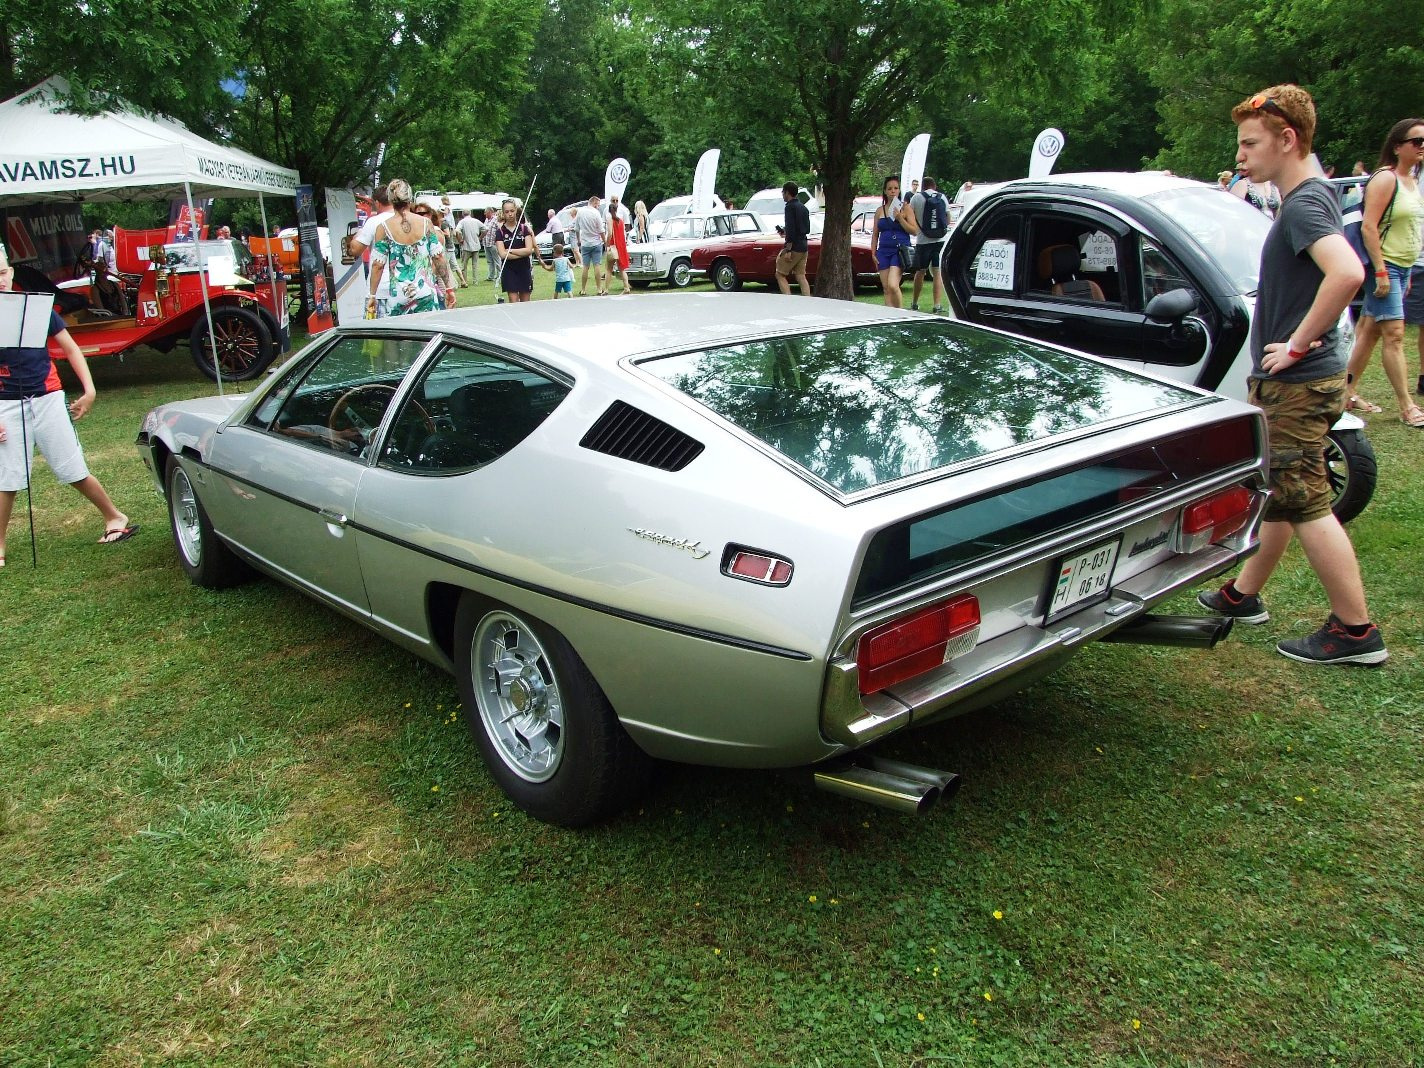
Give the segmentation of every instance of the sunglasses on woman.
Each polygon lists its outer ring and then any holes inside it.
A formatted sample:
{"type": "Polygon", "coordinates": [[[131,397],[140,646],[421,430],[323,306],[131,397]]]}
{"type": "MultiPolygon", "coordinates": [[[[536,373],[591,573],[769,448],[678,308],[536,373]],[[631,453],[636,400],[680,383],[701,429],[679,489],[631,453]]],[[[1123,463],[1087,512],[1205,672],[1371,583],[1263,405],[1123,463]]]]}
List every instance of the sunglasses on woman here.
{"type": "Polygon", "coordinates": [[[1400,144],[1410,144],[1419,149],[1424,149],[1424,136],[1418,136],[1414,137],[1401,138],[1400,144]]]}

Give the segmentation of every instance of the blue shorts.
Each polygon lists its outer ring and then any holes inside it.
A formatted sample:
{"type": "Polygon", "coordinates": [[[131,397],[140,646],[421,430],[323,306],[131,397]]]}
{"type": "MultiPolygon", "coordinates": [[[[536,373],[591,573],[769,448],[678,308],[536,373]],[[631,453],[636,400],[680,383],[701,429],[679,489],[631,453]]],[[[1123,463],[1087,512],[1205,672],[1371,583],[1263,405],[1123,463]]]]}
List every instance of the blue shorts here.
{"type": "Polygon", "coordinates": [[[585,265],[590,265],[597,266],[601,264],[604,256],[604,246],[601,244],[585,245],[581,246],[581,254],[585,265]]]}
{"type": "Polygon", "coordinates": [[[1383,297],[1376,297],[1374,293],[1374,277],[1367,278],[1364,286],[1365,292],[1362,314],[1372,316],[1377,322],[1403,319],[1405,294],[1408,287],[1411,272],[1410,268],[1399,267],[1392,263],[1386,262],[1390,285],[1389,292],[1383,297]]]}
{"type": "Polygon", "coordinates": [[[572,294],[572,279],[555,282],[555,291],[556,295],[562,293],[572,294]]]}
{"type": "Polygon", "coordinates": [[[1408,325],[1424,326],[1424,267],[1414,266],[1411,272],[1411,284],[1404,303],[1404,320],[1408,325]]]}

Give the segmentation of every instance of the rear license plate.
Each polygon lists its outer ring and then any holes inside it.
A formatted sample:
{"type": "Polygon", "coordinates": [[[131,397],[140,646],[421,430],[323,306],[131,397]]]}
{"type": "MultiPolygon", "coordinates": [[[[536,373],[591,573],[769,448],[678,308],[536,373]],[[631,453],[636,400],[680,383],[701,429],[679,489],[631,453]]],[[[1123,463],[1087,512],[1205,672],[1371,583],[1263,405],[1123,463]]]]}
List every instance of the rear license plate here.
{"type": "Polygon", "coordinates": [[[1111,578],[1121,541],[1120,537],[1088,548],[1062,558],[1054,573],[1045,619],[1046,623],[1089,604],[1106,599],[1111,591],[1111,578]]]}

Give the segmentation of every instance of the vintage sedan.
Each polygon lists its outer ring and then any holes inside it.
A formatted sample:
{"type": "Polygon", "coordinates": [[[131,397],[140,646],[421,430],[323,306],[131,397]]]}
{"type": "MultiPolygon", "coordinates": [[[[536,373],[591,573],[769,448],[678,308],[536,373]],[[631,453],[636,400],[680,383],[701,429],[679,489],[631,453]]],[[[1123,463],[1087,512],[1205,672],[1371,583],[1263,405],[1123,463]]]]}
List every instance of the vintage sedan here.
{"type": "MultiPolygon", "coordinates": [[[[760,282],[775,287],[775,260],[784,247],[784,239],[776,232],[708,240],[691,251],[692,268],[696,272],[706,274],[719,292],[731,292],[740,289],[745,282],[760,282]]],[[[852,228],[852,265],[855,285],[878,285],[873,242],[870,235],[852,228]]],[[[824,213],[811,215],[811,235],[808,239],[807,277],[814,284],[819,264],[824,213]]]]}
{"type": "Polygon", "coordinates": [[[516,804],[540,819],[577,826],[615,813],[640,791],[654,759],[734,767],[812,767],[821,786],[913,811],[954,786],[955,776],[861,754],[868,744],[998,699],[1045,675],[1092,641],[1107,639],[1209,647],[1231,620],[1152,615],[1158,601],[1224,572],[1253,550],[1265,486],[1263,419],[1248,405],[1006,334],[848,301],[707,293],[479,308],[362,323],[317,340],[253,393],[164,404],[145,417],[137,445],[168,505],[179,564],[199,586],[229,586],[261,570],[454,673],[469,727],[494,779],[516,804]]]}
{"type": "Polygon", "coordinates": [[[728,236],[765,234],[759,215],[746,211],[720,211],[706,214],[684,214],[666,220],[661,231],[655,239],[647,242],[630,242],[627,247],[629,258],[627,277],[635,286],[645,287],[652,282],[665,282],[672,288],[686,288],[694,278],[690,254],[702,241],[728,236]]]}

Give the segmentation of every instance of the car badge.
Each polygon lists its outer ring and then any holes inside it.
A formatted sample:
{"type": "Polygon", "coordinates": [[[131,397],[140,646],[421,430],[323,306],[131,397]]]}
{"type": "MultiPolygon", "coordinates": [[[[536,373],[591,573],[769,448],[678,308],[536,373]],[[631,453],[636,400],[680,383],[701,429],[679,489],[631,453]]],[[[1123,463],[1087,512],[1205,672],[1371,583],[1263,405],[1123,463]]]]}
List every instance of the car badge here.
{"type": "Polygon", "coordinates": [[[629,532],[640,538],[687,552],[696,560],[700,560],[710,555],[710,550],[702,548],[700,541],[693,541],[688,539],[675,537],[643,528],[627,528],[629,532]]]}

